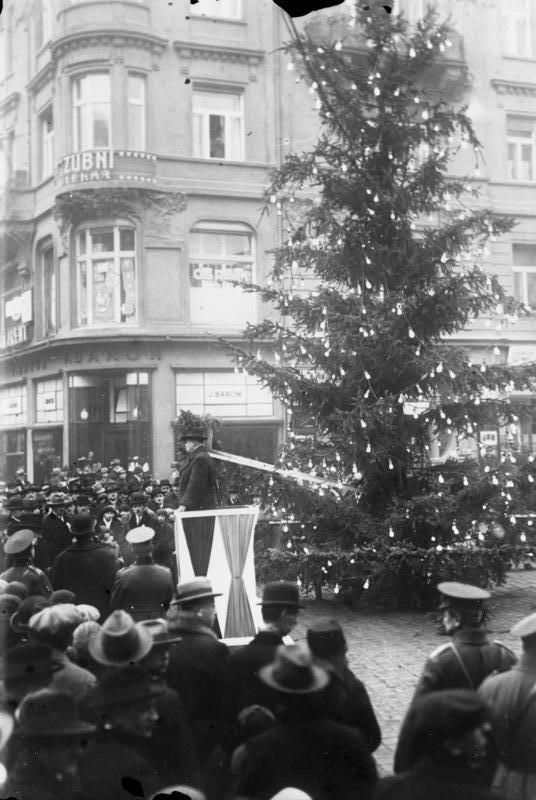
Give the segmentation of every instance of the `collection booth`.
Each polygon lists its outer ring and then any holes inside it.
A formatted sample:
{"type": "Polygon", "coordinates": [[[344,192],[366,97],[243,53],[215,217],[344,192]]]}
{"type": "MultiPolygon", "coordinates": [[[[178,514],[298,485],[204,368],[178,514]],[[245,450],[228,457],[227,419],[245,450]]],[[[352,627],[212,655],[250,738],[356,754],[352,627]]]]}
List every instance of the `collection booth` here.
{"type": "Polygon", "coordinates": [[[254,534],[259,511],[257,506],[239,506],[197,511],[175,512],[175,542],[179,581],[187,581],[197,576],[207,576],[215,592],[222,593],[215,600],[218,621],[222,637],[229,644],[238,643],[255,635],[262,622],[256,591],[254,559],[254,534]]]}

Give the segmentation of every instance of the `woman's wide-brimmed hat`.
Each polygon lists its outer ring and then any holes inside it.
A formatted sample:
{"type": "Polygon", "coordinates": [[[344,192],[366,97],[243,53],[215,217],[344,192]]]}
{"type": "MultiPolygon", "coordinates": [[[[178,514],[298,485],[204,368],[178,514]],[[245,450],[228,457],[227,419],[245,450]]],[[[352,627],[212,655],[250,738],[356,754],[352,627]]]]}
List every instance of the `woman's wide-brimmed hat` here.
{"type": "Polygon", "coordinates": [[[92,658],[99,663],[110,666],[125,666],[138,661],[149,652],[153,644],[152,636],[146,628],[136,623],[128,613],[122,610],[116,610],[106,619],[97,635],[90,643],[88,649],[92,658]]]}
{"type": "Polygon", "coordinates": [[[311,654],[300,645],[280,645],[277,650],[274,662],[260,669],[258,673],[259,677],[265,684],[278,691],[287,694],[305,695],[319,691],[328,685],[330,679],[327,671],[313,663],[311,654]]]}

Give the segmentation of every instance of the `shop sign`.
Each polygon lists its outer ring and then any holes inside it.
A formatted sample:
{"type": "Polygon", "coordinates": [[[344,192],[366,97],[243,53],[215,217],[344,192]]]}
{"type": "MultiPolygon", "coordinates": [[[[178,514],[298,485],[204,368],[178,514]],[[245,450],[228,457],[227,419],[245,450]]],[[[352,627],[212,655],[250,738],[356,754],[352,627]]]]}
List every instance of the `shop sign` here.
{"type": "Polygon", "coordinates": [[[138,181],[156,182],[153,177],[143,173],[147,173],[147,161],[154,162],[157,157],[149,153],[134,151],[114,151],[110,149],[100,149],[75,152],[66,156],[59,161],[56,172],[56,185],[69,185],[87,182],[102,181],[117,179],[132,179],[138,181]],[[118,155],[120,159],[120,165],[113,163],[118,155]]]}
{"type": "Polygon", "coordinates": [[[225,404],[230,402],[235,403],[246,403],[246,393],[245,388],[233,386],[232,387],[216,388],[205,387],[205,402],[208,404],[225,404]]]}
{"type": "Polygon", "coordinates": [[[491,447],[496,447],[498,443],[498,435],[497,431],[493,430],[482,430],[480,433],[480,442],[484,445],[491,447]]]}
{"type": "Polygon", "coordinates": [[[217,263],[190,263],[190,283],[192,287],[220,287],[226,282],[245,282],[250,283],[252,279],[252,264],[230,263],[225,264],[217,263]]]}
{"type": "Polygon", "coordinates": [[[5,300],[4,307],[4,314],[5,326],[0,331],[0,349],[4,349],[27,342],[29,338],[29,324],[32,320],[32,289],[20,293],[5,300]]]}

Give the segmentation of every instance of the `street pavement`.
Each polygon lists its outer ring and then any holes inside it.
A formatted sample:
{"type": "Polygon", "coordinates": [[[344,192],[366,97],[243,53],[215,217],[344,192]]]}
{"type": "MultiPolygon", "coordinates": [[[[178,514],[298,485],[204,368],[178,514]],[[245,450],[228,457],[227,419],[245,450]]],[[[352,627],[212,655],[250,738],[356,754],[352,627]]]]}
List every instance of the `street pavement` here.
{"type": "MultiPolygon", "coordinates": [[[[314,618],[326,615],[335,617],[344,629],[348,645],[348,655],[351,669],[366,685],[382,731],[382,744],[375,754],[379,772],[383,774],[391,774],[399,728],[427,655],[448,639],[438,631],[439,613],[373,611],[367,610],[353,611],[341,603],[334,601],[305,601],[298,626],[292,634],[294,641],[304,641],[308,623],[314,618]]],[[[509,571],[506,584],[493,590],[488,625],[491,637],[505,643],[519,655],[521,648],[519,639],[508,632],[516,621],[536,611],[536,570],[516,569],[509,571]]]]}

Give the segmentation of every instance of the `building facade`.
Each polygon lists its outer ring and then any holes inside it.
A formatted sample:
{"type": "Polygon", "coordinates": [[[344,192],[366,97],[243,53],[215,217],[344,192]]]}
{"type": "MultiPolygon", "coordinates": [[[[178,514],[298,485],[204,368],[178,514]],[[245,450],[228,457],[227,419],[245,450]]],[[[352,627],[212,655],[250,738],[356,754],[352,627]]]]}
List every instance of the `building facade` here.
{"type": "MultiPolygon", "coordinates": [[[[218,338],[238,341],[247,322],[257,322],[271,312],[254,293],[242,292],[236,281],[263,283],[271,268],[271,252],[283,235],[276,212],[264,215],[262,198],[271,170],[289,152],[309,149],[319,128],[313,98],[287,67],[287,57],[278,48],[290,35],[285,16],[271,0],[182,0],[169,4],[152,0],[6,0],[0,19],[0,214],[0,476],[5,478],[22,465],[33,480],[41,480],[53,464],[68,464],[92,451],[103,464],[112,458],[148,460],[156,477],[167,476],[174,451],[172,423],[182,408],[223,420],[222,446],[241,454],[272,462],[286,429],[282,405],[233,364],[218,338]]],[[[482,204],[519,219],[512,233],[491,244],[484,261],[520,299],[536,308],[536,0],[495,0],[483,4],[467,0],[436,2],[440,14],[450,12],[458,34],[437,72],[438,87],[464,97],[483,145],[485,162],[476,174],[470,152],[453,165],[453,171],[471,175],[482,191],[482,204]]],[[[533,316],[522,320],[480,321],[460,338],[480,359],[512,362],[534,357],[536,334],[533,316]]],[[[299,20],[313,35],[337,37],[352,28],[352,1],[299,20]]],[[[531,397],[527,397],[527,415],[514,430],[494,432],[507,445],[532,450],[536,444],[531,397]]],[[[413,22],[425,12],[426,2],[399,0],[413,22]]]]}

